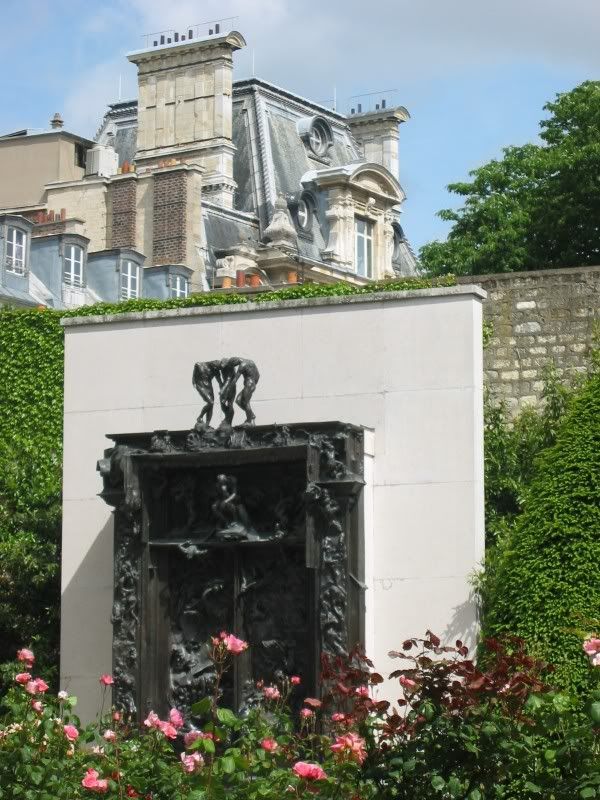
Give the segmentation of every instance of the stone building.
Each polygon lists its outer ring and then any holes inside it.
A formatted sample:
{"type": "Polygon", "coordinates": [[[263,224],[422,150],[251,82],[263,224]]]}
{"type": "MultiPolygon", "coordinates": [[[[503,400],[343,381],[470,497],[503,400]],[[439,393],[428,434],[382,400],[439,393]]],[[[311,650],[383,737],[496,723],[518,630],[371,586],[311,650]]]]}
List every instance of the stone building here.
{"type": "Polygon", "coordinates": [[[256,78],[233,82],[233,54],[246,44],[239,31],[223,31],[218,24],[208,31],[193,30],[156,36],[146,48],[127,56],[138,67],[138,100],[110,105],[94,142],[67,132],[59,115],[54,116],[51,130],[38,135],[24,130],[0,138],[0,302],[49,305],[58,308],[118,299],[184,297],[187,293],[247,286],[279,286],[300,281],[329,282],[344,280],[360,285],[372,280],[415,273],[416,260],[400,226],[400,208],[405,196],[398,180],[398,128],[409,116],[405,108],[383,108],[345,116],[256,78]]]}

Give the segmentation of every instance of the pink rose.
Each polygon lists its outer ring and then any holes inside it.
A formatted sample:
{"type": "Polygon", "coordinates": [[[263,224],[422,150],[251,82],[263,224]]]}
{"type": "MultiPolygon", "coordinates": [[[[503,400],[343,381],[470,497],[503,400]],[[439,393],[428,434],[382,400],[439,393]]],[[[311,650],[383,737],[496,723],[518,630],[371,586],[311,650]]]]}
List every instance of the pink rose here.
{"type": "Polygon", "coordinates": [[[402,675],[399,678],[399,683],[406,691],[410,692],[414,692],[417,688],[417,683],[413,680],[406,676],[402,675]]]}
{"type": "Polygon", "coordinates": [[[293,772],[300,777],[306,780],[321,780],[327,778],[326,774],[322,768],[318,765],[300,761],[293,766],[293,772]]]}
{"type": "Polygon", "coordinates": [[[590,637],[583,642],[583,648],[586,653],[590,656],[594,655],[598,652],[600,652],[600,638],[590,637]]]}
{"type": "Polygon", "coordinates": [[[361,697],[369,697],[369,688],[366,686],[360,686],[355,689],[355,695],[361,697]]]}
{"type": "Polygon", "coordinates": [[[121,720],[121,713],[117,711],[114,711],[112,715],[112,719],[117,722],[121,720]]]}
{"type": "Polygon", "coordinates": [[[41,713],[43,709],[43,705],[41,701],[37,700],[33,700],[35,701],[32,701],[31,705],[34,711],[41,713]]]}
{"type": "Polygon", "coordinates": [[[43,680],[43,679],[40,678],[36,679],[37,688],[37,692],[40,693],[45,693],[49,688],[48,684],[43,680]]]}
{"type": "Polygon", "coordinates": [[[105,779],[99,779],[98,777],[99,773],[93,769],[88,769],[85,776],[80,784],[85,788],[100,794],[108,792],[108,781],[105,779]]]}
{"type": "Polygon", "coordinates": [[[175,708],[171,708],[169,715],[169,720],[176,729],[180,729],[184,723],[184,719],[180,711],[175,708]]]}
{"type": "Polygon", "coordinates": [[[20,673],[15,676],[15,681],[20,684],[24,685],[30,682],[32,678],[31,674],[27,672],[23,672],[25,673],[20,673]]]}
{"type": "Polygon", "coordinates": [[[28,681],[25,686],[25,690],[30,694],[45,693],[49,687],[47,683],[42,679],[38,679],[40,678],[28,681]]]}
{"type": "Polygon", "coordinates": [[[109,674],[102,674],[99,680],[100,684],[106,687],[110,686],[114,684],[114,680],[112,676],[109,674]]]}
{"type": "Polygon", "coordinates": [[[235,637],[232,633],[224,637],[221,635],[227,650],[234,655],[238,655],[244,651],[248,648],[248,643],[240,639],[235,637]]]}
{"type": "Polygon", "coordinates": [[[281,696],[278,687],[268,686],[263,688],[263,694],[266,699],[277,701],[281,696]]]}
{"type": "Polygon", "coordinates": [[[306,719],[310,718],[310,717],[314,716],[314,712],[311,710],[306,708],[302,708],[300,711],[300,716],[306,719]]]}
{"type": "Polygon", "coordinates": [[[600,651],[593,656],[592,661],[592,665],[595,667],[600,667],[600,651]]]}
{"type": "Polygon", "coordinates": [[[151,728],[159,728],[160,720],[158,716],[154,711],[150,711],[147,717],[144,721],[144,726],[151,728]]]}
{"type": "Polygon", "coordinates": [[[60,702],[63,702],[67,700],[69,696],[67,692],[63,690],[62,690],[58,692],[57,697],[60,702]]]}
{"type": "Polygon", "coordinates": [[[169,722],[164,722],[160,721],[158,727],[165,737],[172,739],[177,739],[177,729],[169,722]]]}
{"type": "Polygon", "coordinates": [[[306,697],[304,701],[304,704],[309,706],[313,708],[318,708],[322,705],[321,701],[315,698],[310,697],[306,697]]]}
{"type": "Polygon", "coordinates": [[[359,736],[353,733],[348,733],[337,737],[334,744],[330,748],[337,756],[355,761],[360,764],[363,762],[366,757],[365,740],[359,736]]]}
{"type": "Polygon", "coordinates": [[[204,763],[202,756],[197,751],[191,754],[181,753],[180,756],[183,770],[187,773],[193,773],[202,767],[204,763]]]}
{"type": "Polygon", "coordinates": [[[116,739],[116,734],[113,730],[108,729],[103,733],[103,737],[105,741],[110,742],[114,742],[116,739]]]}
{"type": "Polygon", "coordinates": [[[274,739],[270,738],[266,738],[261,741],[260,745],[263,749],[268,752],[274,752],[278,747],[278,743],[274,739]]]}
{"type": "Polygon", "coordinates": [[[26,664],[29,669],[33,666],[35,659],[33,652],[28,649],[24,648],[17,651],[17,660],[26,664]]]}
{"type": "Polygon", "coordinates": [[[339,712],[336,712],[332,714],[331,719],[333,722],[341,722],[345,721],[346,717],[347,716],[343,713],[339,712]]]}
{"type": "Polygon", "coordinates": [[[295,676],[291,676],[290,681],[291,684],[294,685],[300,685],[301,681],[301,679],[299,676],[293,675],[295,676]]]}
{"type": "Polygon", "coordinates": [[[74,726],[69,724],[64,726],[63,730],[66,737],[70,742],[76,741],[79,736],[79,730],[74,726]]]}

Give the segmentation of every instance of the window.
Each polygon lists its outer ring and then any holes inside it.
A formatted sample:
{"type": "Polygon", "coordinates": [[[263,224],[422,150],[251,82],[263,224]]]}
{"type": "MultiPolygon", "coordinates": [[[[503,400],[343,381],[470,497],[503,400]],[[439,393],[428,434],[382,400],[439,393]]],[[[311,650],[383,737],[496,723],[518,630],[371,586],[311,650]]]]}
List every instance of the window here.
{"type": "Polygon", "coordinates": [[[170,293],[171,297],[178,298],[184,298],[188,296],[189,288],[188,280],[183,275],[175,275],[171,276],[170,293]]]}
{"type": "Polygon", "coordinates": [[[331,127],[328,121],[322,117],[318,116],[312,117],[304,117],[298,120],[297,127],[299,134],[307,148],[316,156],[320,158],[326,158],[329,149],[333,144],[333,135],[331,127]]]}
{"type": "Polygon", "coordinates": [[[64,253],[64,283],[72,286],[83,287],[83,248],[76,245],[66,245],[64,253]]]}
{"type": "Polygon", "coordinates": [[[121,267],[121,299],[125,300],[132,299],[137,299],[139,296],[140,282],[140,269],[139,265],[131,261],[124,261],[121,267]]]}
{"type": "Polygon", "coordinates": [[[25,275],[26,234],[24,231],[14,227],[7,227],[6,252],[6,270],[20,275],[25,275]]]}
{"type": "Polygon", "coordinates": [[[357,274],[371,279],[373,271],[373,223],[361,218],[355,218],[355,265],[357,274]]]}

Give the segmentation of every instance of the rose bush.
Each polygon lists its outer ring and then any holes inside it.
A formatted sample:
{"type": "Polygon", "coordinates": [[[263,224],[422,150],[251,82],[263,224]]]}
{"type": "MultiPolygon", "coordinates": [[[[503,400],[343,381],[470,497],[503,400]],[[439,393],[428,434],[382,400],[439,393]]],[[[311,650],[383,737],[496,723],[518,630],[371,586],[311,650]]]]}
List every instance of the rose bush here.
{"type": "MultiPolygon", "coordinates": [[[[35,674],[33,652],[21,651],[13,670],[13,684],[3,701],[5,713],[0,723],[0,800],[78,800],[100,796],[116,800],[274,800],[316,797],[333,800],[401,800],[521,798],[556,800],[600,797],[598,736],[600,731],[600,692],[595,691],[584,709],[566,695],[553,692],[540,678],[548,666],[528,656],[519,641],[489,643],[490,656],[483,671],[470,660],[462,642],[446,648],[429,631],[425,639],[410,639],[390,655],[406,662],[392,674],[403,695],[392,705],[376,696],[382,678],[358,649],[347,658],[323,658],[322,698],[303,697],[301,676],[283,677],[276,683],[256,685],[256,702],[242,715],[222,706],[221,683],[232,662],[249,645],[227,632],[211,639],[216,678],[212,694],[193,705],[191,720],[174,708],[160,715],[151,710],[138,726],[116,707],[83,729],[74,711],[76,699],[63,690],[52,697],[44,680],[35,674]]],[[[582,645],[595,675],[599,677],[600,638],[590,634],[582,645]]],[[[99,678],[104,692],[114,683],[110,674],[99,678]]]]}

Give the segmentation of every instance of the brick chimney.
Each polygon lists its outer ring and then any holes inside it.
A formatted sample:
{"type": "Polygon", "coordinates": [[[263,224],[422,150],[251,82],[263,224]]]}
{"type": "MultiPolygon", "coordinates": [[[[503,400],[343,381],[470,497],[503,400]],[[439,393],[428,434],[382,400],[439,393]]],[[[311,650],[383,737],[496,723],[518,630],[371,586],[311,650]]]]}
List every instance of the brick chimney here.
{"type": "Polygon", "coordinates": [[[378,163],[388,169],[397,180],[399,176],[399,125],[411,118],[408,110],[402,106],[361,113],[353,114],[346,119],[353,135],[363,150],[366,161],[378,163]]]}
{"type": "Polygon", "coordinates": [[[237,31],[224,34],[215,33],[201,38],[190,38],[152,47],[129,54],[128,59],[137,65],[139,87],[137,149],[135,160],[138,170],[161,168],[178,164],[197,165],[204,169],[202,186],[206,199],[227,207],[232,207],[235,184],[233,179],[232,92],[233,52],[245,46],[245,40],[237,31]]]}

